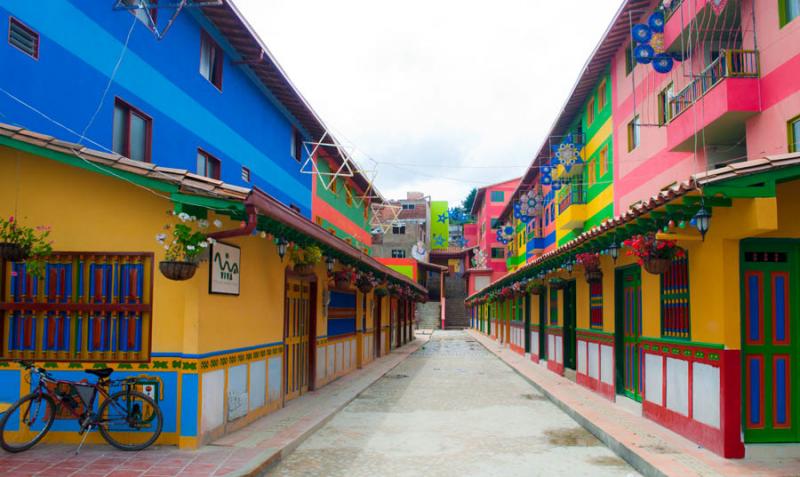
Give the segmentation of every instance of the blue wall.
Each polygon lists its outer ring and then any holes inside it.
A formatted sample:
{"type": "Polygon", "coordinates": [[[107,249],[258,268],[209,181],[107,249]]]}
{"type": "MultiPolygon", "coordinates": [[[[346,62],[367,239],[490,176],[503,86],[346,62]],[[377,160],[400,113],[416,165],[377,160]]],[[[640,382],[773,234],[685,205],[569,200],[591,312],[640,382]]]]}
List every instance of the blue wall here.
{"type": "MultiPolygon", "coordinates": [[[[4,39],[8,37],[9,16],[13,16],[38,32],[40,36],[39,59],[34,60],[2,40],[0,47],[0,122],[9,123],[69,141],[77,141],[100,103],[104,91],[122,51],[129,31],[133,28],[122,62],[83,143],[92,148],[111,150],[114,98],[119,97],[152,117],[153,136],[152,159],[155,164],[195,171],[197,149],[202,148],[222,160],[221,180],[243,186],[256,185],[287,204],[296,204],[308,218],[311,207],[311,176],[299,173],[300,164],[291,157],[291,134],[298,122],[253,78],[247,67],[232,64],[238,57],[197,9],[184,9],[164,39],[159,41],[147,27],[129,12],[112,10],[113,1],[86,1],[50,0],[45,8],[39,1],[0,0],[0,30],[4,39]],[[206,29],[226,51],[221,92],[198,73],[201,29],[206,29]],[[251,185],[241,181],[241,165],[251,169],[251,185]]],[[[171,15],[171,11],[161,10],[159,23],[163,26],[171,15]]]]}

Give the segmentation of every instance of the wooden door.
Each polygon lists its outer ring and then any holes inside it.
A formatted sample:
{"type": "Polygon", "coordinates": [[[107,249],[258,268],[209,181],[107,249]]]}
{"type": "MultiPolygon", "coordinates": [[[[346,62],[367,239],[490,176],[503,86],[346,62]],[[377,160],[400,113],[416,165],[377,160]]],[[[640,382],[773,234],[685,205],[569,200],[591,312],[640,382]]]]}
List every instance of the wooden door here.
{"type": "Polygon", "coordinates": [[[310,282],[299,279],[287,277],[285,297],[284,344],[284,357],[285,361],[284,368],[285,400],[291,400],[308,391],[309,381],[309,338],[311,305],[310,294],[310,282]]]}
{"type": "Polygon", "coordinates": [[[641,378],[642,356],[639,342],[642,331],[641,269],[637,265],[620,270],[618,276],[620,280],[620,301],[621,307],[618,314],[621,325],[617,329],[622,330],[621,337],[621,349],[622,359],[618,361],[620,367],[622,395],[623,394],[637,401],[641,401],[643,386],[641,378]]]}
{"type": "Polygon", "coordinates": [[[524,350],[527,354],[531,352],[531,331],[532,333],[531,324],[530,295],[526,294],[522,299],[523,306],[524,322],[524,350]]]}
{"type": "Polygon", "coordinates": [[[760,240],[742,242],[741,268],[743,383],[743,401],[744,442],[800,442],[800,401],[797,397],[800,392],[800,383],[798,343],[798,292],[798,255],[796,242],[760,240]]]}
{"type": "Polygon", "coordinates": [[[563,308],[564,324],[563,328],[564,358],[564,366],[571,369],[576,369],[576,281],[568,281],[564,289],[563,296],[563,308]]]}
{"type": "Polygon", "coordinates": [[[381,318],[383,297],[375,296],[375,305],[373,311],[374,353],[376,359],[381,356],[382,343],[381,336],[381,318]]]}
{"type": "Polygon", "coordinates": [[[539,358],[547,360],[547,347],[546,326],[548,317],[547,310],[547,295],[545,291],[539,297],[539,358]]]}

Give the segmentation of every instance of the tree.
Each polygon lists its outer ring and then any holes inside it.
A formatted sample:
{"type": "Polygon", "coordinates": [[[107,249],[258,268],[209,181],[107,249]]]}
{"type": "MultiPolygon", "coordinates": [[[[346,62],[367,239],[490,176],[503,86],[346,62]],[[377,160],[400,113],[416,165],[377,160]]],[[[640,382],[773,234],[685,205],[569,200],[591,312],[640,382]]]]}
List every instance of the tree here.
{"type": "Polygon", "coordinates": [[[472,189],[462,203],[461,207],[465,212],[466,214],[470,214],[473,205],[477,195],[477,188],[472,188],[472,189]]]}

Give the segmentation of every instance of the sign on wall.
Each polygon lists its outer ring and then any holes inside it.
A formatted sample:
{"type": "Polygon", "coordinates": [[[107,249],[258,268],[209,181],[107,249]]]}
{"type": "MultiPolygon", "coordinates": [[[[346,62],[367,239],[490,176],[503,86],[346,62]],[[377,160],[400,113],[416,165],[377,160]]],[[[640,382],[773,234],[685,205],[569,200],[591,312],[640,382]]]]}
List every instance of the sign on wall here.
{"type": "Polygon", "coordinates": [[[217,242],[211,246],[210,261],[209,292],[216,294],[238,295],[240,288],[240,251],[239,247],[217,242]]]}

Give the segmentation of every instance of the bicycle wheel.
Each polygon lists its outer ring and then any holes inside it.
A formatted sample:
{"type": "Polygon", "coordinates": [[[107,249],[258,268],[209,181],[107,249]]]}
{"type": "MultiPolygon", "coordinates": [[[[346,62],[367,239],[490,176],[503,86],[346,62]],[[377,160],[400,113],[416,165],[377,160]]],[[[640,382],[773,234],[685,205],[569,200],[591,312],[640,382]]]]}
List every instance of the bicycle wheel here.
{"type": "Polygon", "coordinates": [[[30,449],[44,437],[50,429],[54,421],[56,406],[51,396],[37,391],[26,395],[11,406],[0,418],[0,446],[5,450],[13,453],[20,452],[30,449]]]}
{"type": "Polygon", "coordinates": [[[144,449],[151,445],[159,436],[162,430],[163,420],[161,410],[151,398],[140,392],[123,390],[112,395],[99,406],[98,413],[98,429],[105,440],[113,446],[121,450],[130,451],[136,451],[144,449]]]}

